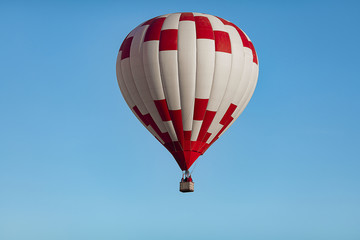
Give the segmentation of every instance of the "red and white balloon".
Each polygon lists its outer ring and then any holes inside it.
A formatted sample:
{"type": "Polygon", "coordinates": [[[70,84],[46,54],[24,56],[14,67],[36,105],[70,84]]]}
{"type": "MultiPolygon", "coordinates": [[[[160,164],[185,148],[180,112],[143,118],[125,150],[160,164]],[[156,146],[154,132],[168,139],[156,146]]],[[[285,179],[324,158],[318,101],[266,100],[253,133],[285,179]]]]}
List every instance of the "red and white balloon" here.
{"type": "Polygon", "coordinates": [[[197,158],[205,152],[229,127],[240,115],[248,103],[255,89],[259,72],[257,56],[253,44],[245,33],[234,24],[221,18],[207,14],[195,13],[173,13],[151,19],[143,23],[130,32],[121,45],[118,55],[116,67],[118,81],[123,97],[134,114],[153,135],[171,152],[182,170],[188,170],[197,158]]]}

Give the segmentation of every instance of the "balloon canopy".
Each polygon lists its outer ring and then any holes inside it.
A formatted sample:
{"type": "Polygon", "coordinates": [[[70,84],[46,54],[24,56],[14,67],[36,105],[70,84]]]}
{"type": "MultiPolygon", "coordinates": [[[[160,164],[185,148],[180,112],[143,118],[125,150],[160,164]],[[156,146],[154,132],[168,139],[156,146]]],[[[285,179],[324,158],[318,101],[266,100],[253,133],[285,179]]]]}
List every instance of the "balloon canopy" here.
{"type": "Polygon", "coordinates": [[[123,96],[129,107],[137,118],[174,157],[182,170],[188,170],[197,158],[205,152],[230,126],[240,115],[248,103],[254,91],[257,81],[259,68],[257,56],[253,45],[249,38],[239,27],[228,21],[218,17],[206,14],[185,12],[169,14],[156,17],[141,24],[129,33],[121,45],[117,59],[116,68],[118,83],[123,96]]]}

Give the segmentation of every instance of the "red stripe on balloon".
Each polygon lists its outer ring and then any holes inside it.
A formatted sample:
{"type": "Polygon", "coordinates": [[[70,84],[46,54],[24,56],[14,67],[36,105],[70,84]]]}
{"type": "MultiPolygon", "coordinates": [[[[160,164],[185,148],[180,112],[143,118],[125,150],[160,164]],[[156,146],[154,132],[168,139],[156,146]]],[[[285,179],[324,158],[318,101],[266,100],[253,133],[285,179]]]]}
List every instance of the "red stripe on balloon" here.
{"type": "Polygon", "coordinates": [[[120,47],[119,52],[122,51],[123,47],[124,44],[127,38],[127,36],[122,43],[120,47]]]}
{"type": "Polygon", "coordinates": [[[236,28],[236,29],[238,32],[240,36],[243,43],[243,46],[249,48],[250,48],[250,44],[249,41],[243,31],[237,27],[236,28]]]}
{"type": "Polygon", "coordinates": [[[171,119],[167,105],[166,99],[161,99],[163,100],[154,100],[155,105],[161,117],[162,121],[170,121],[171,119]]]}
{"type": "Polygon", "coordinates": [[[192,132],[190,131],[184,131],[184,139],[186,140],[190,140],[191,138],[191,136],[192,132]]]}
{"type": "Polygon", "coordinates": [[[149,124],[148,117],[147,119],[146,115],[143,115],[140,111],[137,106],[134,106],[133,109],[134,111],[141,120],[147,127],[149,124]]]}
{"type": "Polygon", "coordinates": [[[166,132],[164,133],[163,134],[156,124],[152,118],[150,117],[151,118],[150,121],[150,125],[160,137],[165,143],[170,142],[172,141],[170,137],[169,133],[166,132]]]}
{"type": "Polygon", "coordinates": [[[203,139],[214,118],[216,113],[215,111],[210,111],[206,110],[203,122],[201,126],[201,128],[198,136],[197,141],[203,141],[203,139]]]}
{"type": "Polygon", "coordinates": [[[184,131],[184,151],[191,151],[191,133],[193,132],[189,131],[184,131]]]}
{"type": "Polygon", "coordinates": [[[192,150],[192,151],[199,152],[201,142],[199,141],[193,141],[191,142],[192,150]]]}
{"type": "Polygon", "coordinates": [[[233,119],[232,116],[231,116],[237,107],[235,104],[230,104],[230,105],[227,110],[220,122],[221,125],[224,125],[229,121],[233,119]]]}
{"type": "Polygon", "coordinates": [[[244,47],[247,47],[251,49],[253,56],[253,62],[257,64],[258,62],[257,55],[254,47],[251,41],[249,41],[245,34],[241,29],[234,25],[234,26],[238,32],[242,40],[244,47]]]}
{"type": "Polygon", "coordinates": [[[205,147],[207,149],[210,145],[205,142],[199,141],[192,141],[191,143],[192,147],[192,151],[195,152],[196,152],[202,155],[205,151],[204,150],[205,147]]]}
{"type": "Polygon", "coordinates": [[[157,18],[153,18],[151,19],[150,19],[145,22],[140,25],[142,26],[149,25],[157,18]]]}
{"type": "Polygon", "coordinates": [[[122,60],[126,58],[130,57],[130,49],[133,38],[134,37],[130,37],[126,39],[125,39],[120,49],[122,50],[121,59],[122,60]]]}
{"type": "Polygon", "coordinates": [[[205,152],[210,146],[210,144],[205,143],[201,148],[201,149],[199,150],[200,154],[206,153],[205,152]]]}
{"type": "Polygon", "coordinates": [[[170,116],[179,142],[180,142],[181,146],[183,146],[184,142],[183,121],[182,123],[182,113],[181,109],[177,110],[169,110],[170,116]]]}
{"type": "Polygon", "coordinates": [[[230,104],[230,105],[223,118],[221,119],[220,124],[223,125],[223,126],[214,138],[210,143],[210,145],[214,143],[225,130],[234,119],[232,116],[231,116],[236,109],[237,106],[234,104],[230,104]]]}
{"type": "Polygon", "coordinates": [[[228,33],[223,31],[214,31],[215,41],[215,51],[222,52],[231,53],[231,45],[230,38],[228,33]]]}
{"type": "Polygon", "coordinates": [[[223,23],[225,25],[229,25],[235,28],[239,34],[243,43],[243,46],[251,49],[252,50],[253,58],[253,62],[257,64],[258,64],[258,60],[256,52],[254,47],[251,41],[249,41],[244,32],[238,27],[234,24],[230,22],[219,17],[216,18],[220,19],[223,23]]]}
{"type": "Polygon", "coordinates": [[[170,152],[176,151],[175,150],[173,142],[166,142],[168,143],[163,144],[164,147],[170,152]]]}
{"type": "Polygon", "coordinates": [[[195,98],[194,111],[193,121],[194,120],[203,120],[205,113],[206,109],[209,99],[205,99],[195,98]]]}
{"type": "Polygon", "coordinates": [[[169,50],[177,50],[177,44],[178,34],[178,30],[176,29],[169,29],[161,31],[160,38],[159,49],[160,51],[169,50]]]}
{"type": "Polygon", "coordinates": [[[134,106],[133,109],[136,114],[146,126],[148,126],[150,125],[159,136],[165,143],[171,143],[172,141],[168,133],[167,132],[163,133],[161,131],[154,121],[150,114],[149,113],[144,115],[141,113],[137,106],[134,106]]]}
{"type": "Polygon", "coordinates": [[[207,134],[205,134],[203,139],[202,142],[205,143],[206,143],[206,142],[210,137],[212,134],[208,132],[205,133],[207,134]]]}
{"type": "Polygon", "coordinates": [[[211,23],[207,17],[199,16],[195,16],[196,35],[197,39],[214,39],[214,34],[211,23]]]}
{"type": "Polygon", "coordinates": [[[250,47],[251,51],[252,49],[253,57],[253,62],[257,64],[258,64],[258,60],[257,56],[253,43],[249,41],[250,47]]]}
{"type": "Polygon", "coordinates": [[[210,143],[211,146],[219,137],[221,133],[222,134],[225,130],[228,125],[227,123],[226,126],[225,124],[213,139],[210,143]]]}
{"type": "Polygon", "coordinates": [[[123,50],[124,44],[126,40],[127,38],[128,40],[128,36],[131,34],[129,33],[125,38],[120,47],[119,52],[122,50],[123,50]]]}
{"type": "Polygon", "coordinates": [[[175,141],[173,142],[175,149],[174,147],[174,151],[178,151],[182,152],[183,150],[181,143],[179,141],[175,141]]]}
{"type": "Polygon", "coordinates": [[[183,152],[176,152],[175,151],[171,152],[171,153],[181,169],[184,171],[188,169],[187,165],[186,164],[185,157],[183,152]]]}
{"type": "Polygon", "coordinates": [[[180,17],[180,20],[178,21],[195,21],[195,19],[193,13],[189,12],[185,12],[187,13],[182,13],[180,17]]]}
{"type": "Polygon", "coordinates": [[[158,18],[153,20],[149,26],[149,27],[147,30],[144,40],[144,42],[155,40],[160,40],[161,26],[162,28],[163,23],[165,20],[165,18],[158,18]]]}
{"type": "Polygon", "coordinates": [[[217,17],[220,21],[221,19],[221,22],[225,25],[232,25],[232,23],[222,18],[218,17],[217,17]]]}

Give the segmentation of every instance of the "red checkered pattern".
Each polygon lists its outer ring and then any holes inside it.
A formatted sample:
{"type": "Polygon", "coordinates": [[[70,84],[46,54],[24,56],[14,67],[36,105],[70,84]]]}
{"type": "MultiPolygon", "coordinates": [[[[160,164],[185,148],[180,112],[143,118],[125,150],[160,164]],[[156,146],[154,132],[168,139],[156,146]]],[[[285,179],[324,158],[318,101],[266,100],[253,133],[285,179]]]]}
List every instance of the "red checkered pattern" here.
{"type": "Polygon", "coordinates": [[[230,126],[242,112],[251,98],[256,85],[258,74],[258,60],[253,44],[243,31],[234,24],[226,20],[211,15],[198,13],[175,13],[154,18],[144,22],[127,35],[120,48],[117,61],[117,76],[120,89],[128,105],[135,115],[142,123],[169,151],[174,157],[182,170],[188,170],[196,159],[206,151],[230,126]]]}

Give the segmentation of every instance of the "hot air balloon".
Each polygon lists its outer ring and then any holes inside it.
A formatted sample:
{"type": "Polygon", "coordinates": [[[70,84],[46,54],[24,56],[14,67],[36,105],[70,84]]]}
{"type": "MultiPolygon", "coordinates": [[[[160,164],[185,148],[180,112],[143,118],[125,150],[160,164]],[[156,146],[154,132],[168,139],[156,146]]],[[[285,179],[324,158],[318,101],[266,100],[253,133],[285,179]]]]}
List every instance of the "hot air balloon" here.
{"type": "MultiPolygon", "coordinates": [[[[117,57],[116,70],[118,83],[122,94],[130,109],[139,120],[166,149],[173,155],[179,166],[188,176],[190,167],[232,124],[244,110],[253,94],[257,81],[259,69],[257,55],[253,45],[248,36],[238,27],[234,24],[221,18],[207,14],[186,12],[162,15],[149,20],[141,24],[130,32],[126,37],[121,46],[117,57]]],[[[193,181],[189,183],[181,183],[180,191],[193,191],[193,181]]]]}

